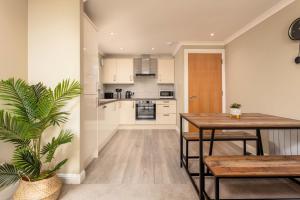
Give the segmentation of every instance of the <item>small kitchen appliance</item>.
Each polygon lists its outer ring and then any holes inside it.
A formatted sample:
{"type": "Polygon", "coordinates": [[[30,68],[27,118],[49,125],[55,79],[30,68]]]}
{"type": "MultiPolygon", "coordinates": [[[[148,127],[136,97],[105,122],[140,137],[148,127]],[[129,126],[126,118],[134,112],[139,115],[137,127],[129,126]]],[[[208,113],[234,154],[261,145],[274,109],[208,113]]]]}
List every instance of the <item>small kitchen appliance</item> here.
{"type": "Polygon", "coordinates": [[[174,91],[172,90],[160,90],[159,95],[161,100],[162,99],[173,99],[174,97],[174,91]]]}
{"type": "Polygon", "coordinates": [[[121,99],[122,97],[122,89],[117,88],[116,90],[117,94],[117,99],[121,99]]]}
{"type": "Polygon", "coordinates": [[[130,91],[126,91],[125,96],[126,99],[131,99],[134,94],[134,92],[130,91]]]}
{"type": "Polygon", "coordinates": [[[107,99],[113,99],[114,95],[113,92],[105,92],[104,94],[104,98],[107,99]]]}

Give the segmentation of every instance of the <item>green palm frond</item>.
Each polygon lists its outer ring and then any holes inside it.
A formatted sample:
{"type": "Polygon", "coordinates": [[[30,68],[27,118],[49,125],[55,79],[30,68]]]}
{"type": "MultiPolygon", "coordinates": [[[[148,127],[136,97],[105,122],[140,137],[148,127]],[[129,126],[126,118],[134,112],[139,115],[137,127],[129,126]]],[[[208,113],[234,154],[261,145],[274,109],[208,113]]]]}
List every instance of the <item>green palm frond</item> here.
{"type": "Polygon", "coordinates": [[[39,137],[38,130],[27,123],[23,121],[18,120],[18,118],[12,116],[8,113],[2,110],[0,110],[0,140],[2,140],[6,142],[10,142],[16,145],[18,146],[16,147],[28,145],[30,144],[30,140],[39,137]]]}
{"type": "Polygon", "coordinates": [[[46,162],[51,162],[54,156],[56,150],[60,145],[68,143],[72,141],[73,135],[70,130],[62,130],[57,138],[53,137],[51,142],[48,143],[42,148],[41,153],[42,155],[46,155],[46,162]]]}
{"type": "Polygon", "coordinates": [[[76,97],[80,94],[81,89],[80,87],[80,83],[77,81],[70,81],[68,78],[67,80],[63,80],[62,82],[58,84],[54,90],[54,93],[53,93],[56,106],[61,107],[65,105],[67,101],[68,101],[76,97]]]}
{"type": "Polygon", "coordinates": [[[59,126],[67,121],[69,113],[61,111],[62,107],[64,107],[68,101],[80,95],[81,88],[80,87],[80,83],[77,81],[71,81],[69,79],[65,80],[64,80],[55,87],[54,91],[51,91],[54,100],[54,104],[49,114],[50,118],[50,123],[53,125],[57,125],[59,126]]]}
{"type": "Polygon", "coordinates": [[[21,177],[20,176],[17,169],[16,170],[15,166],[10,164],[5,163],[0,165],[0,189],[10,185],[19,181],[21,177]]]}
{"type": "Polygon", "coordinates": [[[7,79],[9,80],[2,80],[0,83],[0,97],[1,99],[7,101],[6,105],[10,106],[12,112],[16,115],[21,119],[25,121],[34,121],[35,119],[35,112],[37,105],[37,100],[33,90],[26,82],[20,79],[16,80],[12,79],[7,79]]]}
{"type": "Polygon", "coordinates": [[[31,86],[33,90],[37,100],[37,104],[35,112],[36,116],[35,117],[40,120],[42,120],[48,117],[49,114],[53,108],[54,103],[54,99],[52,93],[52,91],[46,87],[41,83],[38,83],[38,84],[31,86]]]}
{"type": "Polygon", "coordinates": [[[53,169],[47,170],[41,173],[41,174],[35,181],[44,179],[50,177],[64,165],[65,165],[68,160],[69,159],[64,159],[64,160],[58,163],[53,169]]]}
{"type": "Polygon", "coordinates": [[[40,175],[41,165],[42,165],[41,162],[35,154],[35,153],[28,148],[18,148],[20,149],[16,149],[13,156],[12,161],[13,164],[16,168],[18,170],[23,174],[25,174],[30,178],[38,177],[40,175]]]}

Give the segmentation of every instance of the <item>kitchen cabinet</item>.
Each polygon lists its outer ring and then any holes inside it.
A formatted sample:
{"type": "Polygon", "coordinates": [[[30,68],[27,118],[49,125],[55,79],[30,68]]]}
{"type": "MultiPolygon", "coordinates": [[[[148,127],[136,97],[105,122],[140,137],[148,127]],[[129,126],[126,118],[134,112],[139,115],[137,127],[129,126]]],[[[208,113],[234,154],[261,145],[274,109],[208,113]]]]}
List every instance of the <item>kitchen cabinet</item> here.
{"type": "Polygon", "coordinates": [[[133,60],[132,58],[106,58],[108,59],[104,59],[103,74],[102,78],[103,80],[103,84],[132,84],[134,83],[133,60]]]}
{"type": "Polygon", "coordinates": [[[119,121],[119,105],[118,107],[119,102],[113,102],[101,106],[97,109],[99,109],[98,114],[99,112],[98,120],[99,118],[98,131],[98,150],[100,151],[109,141],[117,130],[118,129],[119,121]]]}
{"type": "Polygon", "coordinates": [[[135,124],[135,118],[136,108],[135,101],[121,101],[120,112],[120,124],[123,125],[130,125],[135,124]]]}
{"type": "Polygon", "coordinates": [[[176,123],[176,112],[177,114],[176,107],[176,100],[157,100],[156,103],[157,110],[156,111],[156,124],[167,125],[175,125],[176,123]]]}
{"type": "Polygon", "coordinates": [[[174,63],[174,59],[170,58],[162,58],[158,59],[158,76],[157,83],[160,84],[174,84],[175,74],[174,63]]]}
{"type": "Polygon", "coordinates": [[[82,40],[82,59],[83,63],[81,66],[81,70],[82,74],[81,79],[82,89],[83,87],[80,103],[81,113],[80,111],[81,129],[82,134],[80,140],[81,151],[80,152],[81,162],[80,164],[82,168],[87,167],[90,162],[96,157],[98,156],[97,135],[98,121],[98,115],[97,111],[98,103],[98,94],[99,70],[98,47],[98,40],[97,31],[92,23],[86,15],[83,15],[83,22],[82,31],[83,35],[82,40]]]}
{"type": "Polygon", "coordinates": [[[116,59],[104,59],[103,63],[104,63],[102,71],[102,83],[105,84],[112,84],[116,83],[117,69],[117,63],[116,59]]]}

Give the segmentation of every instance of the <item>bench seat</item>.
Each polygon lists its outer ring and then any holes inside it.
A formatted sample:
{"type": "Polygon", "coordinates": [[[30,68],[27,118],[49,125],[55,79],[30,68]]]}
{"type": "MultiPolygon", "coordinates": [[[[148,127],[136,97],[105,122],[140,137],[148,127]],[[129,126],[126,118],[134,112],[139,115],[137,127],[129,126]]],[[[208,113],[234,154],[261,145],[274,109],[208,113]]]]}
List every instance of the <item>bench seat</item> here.
{"type": "MultiPolygon", "coordinates": [[[[242,140],[257,140],[257,136],[243,131],[237,131],[235,132],[215,132],[214,139],[214,141],[224,141],[229,140],[227,141],[242,140]]],[[[188,141],[198,141],[199,139],[199,133],[189,132],[184,132],[183,135],[184,139],[188,141]]],[[[211,135],[213,135],[209,132],[205,132],[203,135],[204,137],[203,139],[207,141],[210,140],[211,140],[211,135]]]]}
{"type": "Polygon", "coordinates": [[[266,177],[300,177],[300,156],[211,156],[204,159],[205,164],[215,177],[224,178],[255,177],[261,178],[266,177]]]}

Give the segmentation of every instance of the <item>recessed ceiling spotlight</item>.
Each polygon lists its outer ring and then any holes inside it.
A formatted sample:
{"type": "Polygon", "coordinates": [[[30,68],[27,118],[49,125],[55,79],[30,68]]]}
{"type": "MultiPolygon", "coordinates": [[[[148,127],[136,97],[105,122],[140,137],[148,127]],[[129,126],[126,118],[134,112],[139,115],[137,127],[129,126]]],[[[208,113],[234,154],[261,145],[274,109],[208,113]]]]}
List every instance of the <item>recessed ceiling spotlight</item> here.
{"type": "Polygon", "coordinates": [[[120,47],[120,50],[124,50],[124,48],[122,47],[120,47]]]}
{"type": "Polygon", "coordinates": [[[211,38],[212,37],[215,36],[215,33],[210,33],[211,38]]]}
{"type": "Polygon", "coordinates": [[[109,36],[113,36],[117,34],[113,32],[112,32],[108,33],[111,35],[109,36]]]}
{"type": "Polygon", "coordinates": [[[153,46],[151,49],[152,51],[156,49],[154,48],[153,46]]]}
{"type": "Polygon", "coordinates": [[[171,46],[175,43],[173,42],[170,41],[166,42],[166,45],[171,46]]]}

